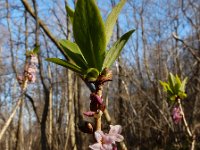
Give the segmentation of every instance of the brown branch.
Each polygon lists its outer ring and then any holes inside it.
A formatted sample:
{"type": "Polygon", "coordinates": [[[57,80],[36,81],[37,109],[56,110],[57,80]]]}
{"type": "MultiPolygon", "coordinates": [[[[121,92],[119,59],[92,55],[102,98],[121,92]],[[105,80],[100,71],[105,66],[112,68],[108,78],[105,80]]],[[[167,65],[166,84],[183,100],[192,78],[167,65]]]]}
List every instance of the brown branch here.
{"type": "Polygon", "coordinates": [[[36,116],[37,120],[37,121],[40,125],[41,122],[39,116],[37,112],[37,109],[35,105],[34,101],[32,97],[26,93],[25,94],[25,95],[29,100],[32,106],[36,116]]]}
{"type": "MultiPolygon", "coordinates": [[[[39,25],[43,30],[46,34],[56,46],[60,51],[63,55],[64,56],[66,57],[66,54],[62,47],[60,45],[56,38],[55,38],[49,30],[45,23],[38,17],[38,23],[39,25]]],[[[25,8],[30,14],[34,19],[36,19],[36,15],[29,4],[28,4],[27,0],[21,0],[21,1],[23,4],[25,8]]],[[[66,59],[68,59],[67,57],[66,59]]]]}
{"type": "Polygon", "coordinates": [[[182,100],[178,99],[178,104],[181,112],[182,118],[183,116],[183,121],[184,125],[186,128],[188,134],[191,138],[193,136],[191,131],[190,130],[190,129],[186,120],[184,112],[182,106],[181,101],[182,100]]]}
{"type": "Polygon", "coordinates": [[[195,145],[196,141],[195,134],[192,133],[190,129],[186,120],[184,112],[182,107],[181,100],[182,99],[178,98],[178,103],[181,113],[183,120],[184,125],[186,129],[187,133],[192,140],[191,146],[191,150],[194,150],[195,149],[195,145]]]}
{"type": "Polygon", "coordinates": [[[181,42],[184,46],[188,48],[190,52],[197,61],[200,62],[200,57],[198,57],[196,53],[193,51],[196,49],[192,48],[190,48],[192,47],[188,45],[185,41],[181,39],[174,33],[173,34],[174,39],[175,39],[181,42]]]}

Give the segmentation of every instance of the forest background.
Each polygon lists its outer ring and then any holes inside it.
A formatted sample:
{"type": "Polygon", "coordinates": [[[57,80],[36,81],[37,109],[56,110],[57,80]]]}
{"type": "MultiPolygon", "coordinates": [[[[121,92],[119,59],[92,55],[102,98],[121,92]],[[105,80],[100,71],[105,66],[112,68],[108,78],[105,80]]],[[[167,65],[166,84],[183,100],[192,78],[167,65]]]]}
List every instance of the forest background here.
{"type": "MultiPolygon", "coordinates": [[[[111,40],[111,44],[124,33],[133,28],[137,29],[125,47],[119,59],[112,67],[113,75],[113,81],[105,85],[103,100],[105,100],[111,119],[108,123],[104,117],[104,129],[108,129],[108,124],[120,124],[123,128],[122,134],[125,138],[124,143],[129,150],[149,149],[189,149],[190,142],[184,127],[182,123],[178,124],[174,124],[171,115],[172,105],[167,101],[167,97],[158,80],[166,81],[168,77],[169,72],[179,75],[181,78],[188,77],[188,82],[186,88],[188,97],[183,102],[184,111],[190,127],[196,136],[196,149],[200,148],[200,129],[200,45],[200,0],[128,0],[123,9],[120,15],[111,40]]],[[[82,133],[78,128],[78,124],[88,119],[81,114],[88,109],[89,103],[89,89],[81,79],[75,74],[57,65],[44,61],[49,57],[63,57],[59,47],[57,43],[57,39],[69,39],[73,40],[73,35],[65,7],[68,5],[73,9],[75,2],[68,0],[0,0],[0,128],[2,129],[18,101],[21,94],[17,76],[23,73],[26,56],[25,57],[26,50],[33,49],[36,43],[39,43],[40,47],[38,70],[36,83],[28,85],[24,100],[4,134],[0,141],[0,149],[11,150],[15,149],[22,150],[40,149],[45,144],[48,149],[62,150],[73,149],[88,149],[88,145],[93,143],[93,136],[82,133]]],[[[112,8],[120,1],[114,0],[103,0],[97,2],[104,20],[112,8]]]]}

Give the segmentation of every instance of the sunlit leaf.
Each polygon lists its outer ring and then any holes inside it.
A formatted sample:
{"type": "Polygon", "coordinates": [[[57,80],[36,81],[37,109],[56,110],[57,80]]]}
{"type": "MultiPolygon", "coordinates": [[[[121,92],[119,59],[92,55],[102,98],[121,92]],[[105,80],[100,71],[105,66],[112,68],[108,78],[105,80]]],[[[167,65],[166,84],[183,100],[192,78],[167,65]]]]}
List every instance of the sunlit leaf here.
{"type": "Polygon", "coordinates": [[[174,75],[171,73],[169,73],[169,75],[168,79],[169,85],[173,92],[174,90],[175,92],[175,83],[176,83],[174,75]]]}
{"type": "Polygon", "coordinates": [[[67,14],[70,19],[70,21],[73,25],[74,13],[74,12],[67,4],[66,8],[67,14]]]}
{"type": "Polygon", "coordinates": [[[101,71],[104,58],[105,58],[106,40],[105,33],[105,29],[103,21],[98,8],[96,4],[95,0],[78,0],[76,5],[75,14],[74,12],[73,31],[75,40],[81,50],[81,51],[85,58],[88,63],[89,67],[93,68],[97,68],[100,72],[101,71]]]}
{"type": "Polygon", "coordinates": [[[86,69],[88,68],[87,63],[79,48],[77,44],[72,42],[68,40],[60,40],[59,42],[60,44],[63,48],[68,56],[76,65],[81,67],[82,69],[86,69]]]}
{"type": "Polygon", "coordinates": [[[108,16],[105,22],[106,38],[106,45],[108,44],[112,35],[115,24],[119,14],[124,5],[126,1],[127,0],[121,0],[112,10],[108,16]]]}
{"type": "Polygon", "coordinates": [[[71,70],[80,74],[83,74],[83,72],[80,67],[77,66],[66,61],[62,59],[56,58],[47,58],[46,60],[53,63],[60,65],[66,68],[71,69],[71,70]]]}
{"type": "Polygon", "coordinates": [[[107,68],[105,67],[109,68],[119,56],[124,46],[132,34],[135,30],[130,30],[130,31],[124,34],[121,38],[117,40],[108,52],[107,51],[106,57],[103,64],[103,68],[107,68]]]}
{"type": "Polygon", "coordinates": [[[33,50],[33,52],[34,54],[38,54],[39,52],[40,46],[36,46],[33,50]]]}
{"type": "Polygon", "coordinates": [[[84,76],[84,78],[85,78],[89,81],[91,82],[96,81],[96,80],[99,75],[99,71],[95,68],[91,68],[87,69],[87,70],[84,76]]]}
{"type": "Polygon", "coordinates": [[[188,78],[186,77],[182,82],[179,90],[182,92],[185,92],[185,88],[188,78]]]}
{"type": "Polygon", "coordinates": [[[169,99],[172,101],[175,101],[176,99],[176,95],[173,95],[172,97],[171,95],[169,99]]]}
{"type": "Polygon", "coordinates": [[[179,77],[178,76],[177,74],[175,77],[175,81],[176,83],[175,88],[176,92],[179,92],[179,90],[181,86],[181,81],[179,77]]]}
{"type": "Polygon", "coordinates": [[[187,94],[184,92],[179,92],[178,95],[181,99],[183,99],[187,97],[187,94]]]}

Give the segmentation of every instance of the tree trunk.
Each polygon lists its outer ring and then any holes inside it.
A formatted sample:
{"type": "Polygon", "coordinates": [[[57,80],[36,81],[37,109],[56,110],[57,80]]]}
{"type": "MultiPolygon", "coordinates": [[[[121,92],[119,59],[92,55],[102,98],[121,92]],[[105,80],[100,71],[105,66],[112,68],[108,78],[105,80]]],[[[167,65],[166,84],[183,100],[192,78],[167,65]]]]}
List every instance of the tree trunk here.
{"type": "Polygon", "coordinates": [[[19,150],[24,150],[24,141],[23,126],[23,109],[24,101],[24,97],[23,95],[22,100],[20,105],[19,116],[18,126],[17,133],[17,137],[16,148],[14,149],[19,150]]]}

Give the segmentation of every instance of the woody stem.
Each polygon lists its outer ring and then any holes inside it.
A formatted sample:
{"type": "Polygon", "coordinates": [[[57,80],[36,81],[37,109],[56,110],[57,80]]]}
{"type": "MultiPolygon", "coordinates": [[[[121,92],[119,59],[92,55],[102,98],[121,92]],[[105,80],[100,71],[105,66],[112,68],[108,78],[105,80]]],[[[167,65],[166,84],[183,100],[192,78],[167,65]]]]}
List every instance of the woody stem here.
{"type": "MultiPolygon", "coordinates": [[[[101,114],[102,116],[101,111],[97,112],[96,113],[100,115],[96,115],[99,117],[95,117],[96,128],[96,132],[97,130],[101,131],[101,114]]],[[[100,97],[102,97],[103,86],[101,85],[97,85],[96,88],[96,94],[100,97]]]]}
{"type": "Polygon", "coordinates": [[[183,118],[183,122],[189,136],[192,137],[193,136],[190,130],[187,122],[185,116],[182,106],[180,98],[178,98],[178,104],[183,118]]]}

